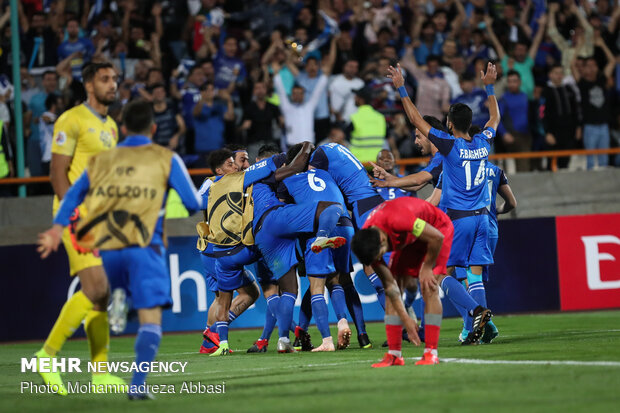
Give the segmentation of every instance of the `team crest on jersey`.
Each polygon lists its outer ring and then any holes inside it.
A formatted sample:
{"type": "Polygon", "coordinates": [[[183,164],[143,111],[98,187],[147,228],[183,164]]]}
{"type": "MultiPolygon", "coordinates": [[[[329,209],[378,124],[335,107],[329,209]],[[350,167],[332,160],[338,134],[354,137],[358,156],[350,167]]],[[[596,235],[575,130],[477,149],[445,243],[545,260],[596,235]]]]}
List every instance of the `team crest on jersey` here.
{"type": "Polygon", "coordinates": [[[63,131],[59,131],[56,135],[56,137],[54,138],[56,145],[61,146],[62,146],[66,143],[67,139],[66,133],[63,131]]]}
{"type": "Polygon", "coordinates": [[[88,128],[88,133],[95,133],[95,129],[93,128],[88,128]]]}
{"type": "Polygon", "coordinates": [[[487,130],[484,130],[482,133],[489,139],[493,138],[492,137],[492,135],[491,131],[487,130]]]}
{"type": "Polygon", "coordinates": [[[112,146],[112,139],[111,134],[105,131],[101,131],[100,138],[100,140],[105,147],[107,148],[111,148],[112,146]]]}

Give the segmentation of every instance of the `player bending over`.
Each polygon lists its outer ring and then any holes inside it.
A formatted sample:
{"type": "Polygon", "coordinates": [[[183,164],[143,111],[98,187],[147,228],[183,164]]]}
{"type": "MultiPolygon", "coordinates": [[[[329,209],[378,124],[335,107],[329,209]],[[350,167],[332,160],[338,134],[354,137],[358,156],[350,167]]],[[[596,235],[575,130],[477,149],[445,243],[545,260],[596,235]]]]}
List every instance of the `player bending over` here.
{"type": "MultiPolygon", "coordinates": [[[[401,292],[397,279],[408,277],[418,277],[425,304],[425,349],[423,358],[415,364],[438,364],[437,347],[442,317],[442,305],[439,298],[438,287],[442,280],[447,277],[447,264],[453,237],[453,226],[447,215],[425,201],[415,198],[403,197],[383,203],[369,216],[362,230],[355,235],[352,241],[352,249],[363,264],[371,265],[385,286],[386,296],[385,323],[389,350],[382,361],[372,367],[385,367],[395,365],[404,365],[401,350],[402,341],[401,328],[404,324],[410,340],[417,345],[420,343],[416,325],[406,312],[401,299],[401,292]],[[393,251],[389,266],[383,261],[383,254],[393,251]]],[[[476,316],[485,310],[479,306],[475,310],[476,316]]],[[[462,290],[462,294],[466,294],[463,285],[457,284],[462,290]]],[[[480,328],[479,322],[474,328],[480,328]]],[[[478,316],[473,320],[481,320],[478,316]]]]}

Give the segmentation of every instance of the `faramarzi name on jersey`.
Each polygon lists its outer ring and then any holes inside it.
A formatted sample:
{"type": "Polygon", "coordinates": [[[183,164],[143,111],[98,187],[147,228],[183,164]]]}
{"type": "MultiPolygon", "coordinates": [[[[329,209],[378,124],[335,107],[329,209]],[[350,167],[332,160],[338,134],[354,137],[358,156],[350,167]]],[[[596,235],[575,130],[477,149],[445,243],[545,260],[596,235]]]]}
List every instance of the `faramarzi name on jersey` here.
{"type": "Polygon", "coordinates": [[[476,149],[472,150],[468,149],[460,149],[459,157],[463,159],[483,159],[488,157],[489,153],[487,149],[483,147],[483,148],[476,149]]]}

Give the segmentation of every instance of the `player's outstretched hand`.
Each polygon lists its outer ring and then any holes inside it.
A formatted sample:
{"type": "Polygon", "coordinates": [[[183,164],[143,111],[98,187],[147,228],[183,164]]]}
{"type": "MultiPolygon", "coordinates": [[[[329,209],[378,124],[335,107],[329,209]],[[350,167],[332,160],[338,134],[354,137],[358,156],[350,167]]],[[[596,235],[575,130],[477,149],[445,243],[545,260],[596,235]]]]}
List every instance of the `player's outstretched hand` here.
{"type": "Polygon", "coordinates": [[[385,169],[370,161],[371,166],[372,164],[373,170],[373,175],[375,178],[385,180],[389,179],[394,176],[392,175],[385,170],[385,169]]]}
{"type": "Polygon", "coordinates": [[[42,259],[46,258],[53,252],[57,251],[59,245],[62,237],[62,233],[63,229],[61,225],[54,225],[53,227],[43,233],[39,234],[37,243],[38,245],[37,251],[40,255],[42,259]]]}
{"type": "Polygon", "coordinates": [[[489,62],[487,66],[487,68],[486,75],[483,71],[479,72],[481,73],[481,78],[482,82],[486,85],[493,85],[495,82],[497,78],[497,73],[496,66],[490,62],[489,62]]]}
{"type": "Polygon", "coordinates": [[[371,178],[370,181],[373,186],[373,187],[380,188],[388,187],[389,185],[388,181],[384,180],[374,179],[376,178],[371,178]]]}
{"type": "Polygon", "coordinates": [[[404,326],[407,332],[408,337],[409,339],[414,345],[418,346],[422,343],[418,335],[418,327],[415,321],[412,319],[408,317],[408,320],[405,321],[404,326]]]}
{"type": "Polygon", "coordinates": [[[395,87],[398,88],[402,86],[404,86],[404,77],[403,77],[400,65],[398,63],[396,68],[392,67],[394,66],[389,66],[388,71],[387,77],[391,79],[395,87]]]}

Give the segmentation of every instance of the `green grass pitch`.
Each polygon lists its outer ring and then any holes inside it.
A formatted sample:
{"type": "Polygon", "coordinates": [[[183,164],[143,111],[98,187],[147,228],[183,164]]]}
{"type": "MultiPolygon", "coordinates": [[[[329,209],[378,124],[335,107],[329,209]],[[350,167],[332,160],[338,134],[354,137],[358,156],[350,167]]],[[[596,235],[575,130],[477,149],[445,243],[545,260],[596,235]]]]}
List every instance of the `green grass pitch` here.
{"type": "MultiPolygon", "coordinates": [[[[259,330],[230,331],[231,348],[240,350],[227,357],[210,357],[196,353],[201,342],[200,333],[164,335],[158,357],[158,361],[188,361],[185,374],[151,375],[149,384],[174,384],[177,394],[159,395],[156,401],[129,402],[124,395],[75,394],[64,397],[53,395],[20,394],[20,381],[40,382],[37,374],[20,372],[20,357],[31,357],[41,343],[0,344],[0,412],[172,412],[304,412],[336,411],[341,412],[432,412],[559,411],[620,412],[620,311],[508,316],[494,317],[501,334],[494,344],[462,348],[456,341],[460,328],[458,319],[446,319],[442,327],[439,351],[442,364],[434,366],[414,366],[415,358],[421,356],[423,349],[404,343],[405,367],[371,369],[370,364],[380,359],[386,350],[380,347],[385,338],[383,323],[368,324],[368,332],[374,344],[374,349],[360,350],[355,341],[349,350],[332,353],[276,354],[274,338],[267,354],[246,354],[246,350],[260,334],[259,330]],[[226,394],[178,394],[184,380],[217,385],[225,381],[226,394]]],[[[134,337],[112,338],[111,361],[132,360],[134,337]]],[[[89,359],[86,340],[73,340],[66,344],[62,356],[89,359]]],[[[89,382],[89,373],[66,373],[63,380],[89,382]]],[[[315,328],[310,330],[316,344],[321,341],[315,328]]]]}

